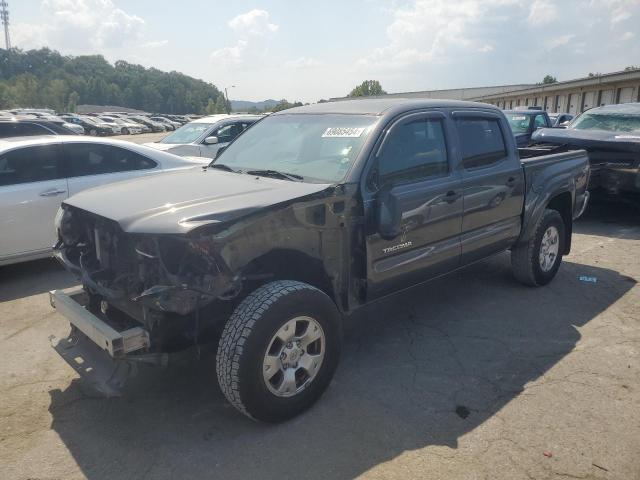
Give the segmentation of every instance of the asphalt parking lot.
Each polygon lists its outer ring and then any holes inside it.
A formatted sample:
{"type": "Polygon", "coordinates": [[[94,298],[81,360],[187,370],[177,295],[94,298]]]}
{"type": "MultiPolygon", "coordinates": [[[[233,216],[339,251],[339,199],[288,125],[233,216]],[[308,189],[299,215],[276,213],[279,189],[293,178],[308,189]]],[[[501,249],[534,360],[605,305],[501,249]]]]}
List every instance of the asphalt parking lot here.
{"type": "Polygon", "coordinates": [[[331,387],[314,408],[290,422],[276,426],[253,423],[227,404],[217,386],[211,355],[164,369],[144,369],[122,397],[106,399],[87,394],[71,369],[49,347],[48,335],[65,336],[69,326],[48,304],[47,290],[72,286],[76,281],[51,260],[0,268],[0,405],[0,477],[4,479],[146,478],[375,479],[538,479],[567,478],[632,480],[640,478],[640,244],[640,211],[623,205],[595,203],[576,225],[573,251],[550,286],[538,289],[525,288],[511,279],[508,255],[501,255],[390,299],[356,315],[348,323],[342,361],[331,387]]]}

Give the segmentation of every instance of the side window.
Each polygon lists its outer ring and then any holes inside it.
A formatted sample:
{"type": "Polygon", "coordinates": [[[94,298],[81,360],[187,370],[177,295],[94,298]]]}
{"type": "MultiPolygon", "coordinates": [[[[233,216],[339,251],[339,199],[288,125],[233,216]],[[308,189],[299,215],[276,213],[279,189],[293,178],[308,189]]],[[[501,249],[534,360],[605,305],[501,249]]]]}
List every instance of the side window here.
{"type": "Polygon", "coordinates": [[[222,127],[218,129],[215,135],[218,139],[219,143],[225,143],[229,142],[235,138],[238,134],[242,132],[243,128],[242,129],[242,124],[238,123],[233,123],[235,124],[230,124],[222,127]]]}
{"type": "Polygon", "coordinates": [[[57,145],[47,145],[43,146],[27,147],[0,154],[0,186],[10,185],[59,179],[64,177],[61,166],[61,160],[60,147],[57,145]]]}
{"type": "Polygon", "coordinates": [[[64,146],[69,162],[69,177],[96,175],[153,168],[157,165],[155,162],[143,156],[129,150],[108,145],[94,144],[89,143],[85,144],[80,143],[76,144],[69,143],[64,146]]]}
{"type": "Polygon", "coordinates": [[[429,118],[421,118],[397,125],[390,133],[379,158],[378,171],[380,185],[414,182],[447,174],[449,170],[444,131],[442,120],[429,118]]]}
{"type": "Polygon", "coordinates": [[[534,128],[542,128],[547,126],[547,124],[543,115],[536,115],[534,121],[534,128]]]}
{"type": "Polygon", "coordinates": [[[17,123],[16,135],[21,136],[47,135],[53,134],[50,130],[40,125],[28,123],[17,123]]]}
{"type": "Polygon", "coordinates": [[[489,166],[498,162],[505,158],[507,154],[502,132],[497,119],[489,118],[460,118],[456,120],[461,145],[462,159],[464,168],[468,169],[489,166]]]}

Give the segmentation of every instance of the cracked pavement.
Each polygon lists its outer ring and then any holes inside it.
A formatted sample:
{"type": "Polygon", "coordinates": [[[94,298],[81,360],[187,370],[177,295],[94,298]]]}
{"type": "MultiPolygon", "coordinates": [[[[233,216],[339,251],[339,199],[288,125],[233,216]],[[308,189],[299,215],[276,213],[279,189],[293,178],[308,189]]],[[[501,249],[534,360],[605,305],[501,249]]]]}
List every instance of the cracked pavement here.
{"type": "Polygon", "coordinates": [[[228,406],[218,388],[211,354],[164,369],[143,368],[122,397],[106,399],[90,395],[71,369],[49,346],[49,335],[65,336],[69,326],[48,306],[47,290],[72,286],[75,280],[50,260],[0,268],[0,479],[148,478],[375,479],[640,479],[640,285],[640,211],[618,204],[594,204],[576,225],[573,248],[554,282],[542,289],[525,288],[511,279],[508,255],[501,255],[371,306],[348,320],[342,360],[333,383],[322,399],[307,413],[287,423],[273,426],[253,423],[228,406]],[[597,283],[580,281],[579,276],[597,277],[597,283]]]}

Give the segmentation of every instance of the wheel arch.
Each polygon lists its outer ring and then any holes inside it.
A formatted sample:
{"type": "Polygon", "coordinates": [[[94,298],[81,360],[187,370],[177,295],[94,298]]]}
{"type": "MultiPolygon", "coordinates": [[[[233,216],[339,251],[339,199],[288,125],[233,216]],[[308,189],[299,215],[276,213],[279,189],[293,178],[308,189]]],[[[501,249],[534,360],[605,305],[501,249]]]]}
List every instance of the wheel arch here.
{"type": "Polygon", "coordinates": [[[301,251],[293,249],[274,249],[259,256],[252,260],[242,269],[244,275],[251,282],[255,284],[246,289],[247,293],[264,284],[278,280],[293,280],[306,283],[317,288],[329,296],[340,310],[340,304],[331,277],[327,271],[321,258],[315,258],[301,251]]]}
{"type": "Polygon", "coordinates": [[[554,196],[547,202],[546,209],[557,210],[563,219],[565,227],[564,232],[565,233],[563,254],[566,255],[570,253],[572,237],[572,230],[573,222],[572,218],[573,204],[573,197],[569,191],[565,191],[554,196]]]}

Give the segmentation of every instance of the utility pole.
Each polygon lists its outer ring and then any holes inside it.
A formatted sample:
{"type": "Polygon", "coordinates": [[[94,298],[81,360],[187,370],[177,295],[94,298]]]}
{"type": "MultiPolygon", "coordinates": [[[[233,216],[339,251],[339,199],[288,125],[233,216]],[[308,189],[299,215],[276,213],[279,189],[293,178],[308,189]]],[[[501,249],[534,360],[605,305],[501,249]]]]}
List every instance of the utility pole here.
{"type": "Polygon", "coordinates": [[[4,27],[5,41],[5,46],[7,50],[11,49],[10,37],[9,32],[9,18],[8,3],[4,0],[0,0],[0,19],[4,27]]]}
{"type": "MultiPolygon", "coordinates": [[[[226,108],[227,114],[230,114],[230,104],[229,100],[228,93],[227,89],[234,88],[235,86],[236,85],[232,85],[228,87],[226,87],[224,88],[226,101],[226,108]]],[[[0,0],[1,1],[3,0],[0,0]]]]}

